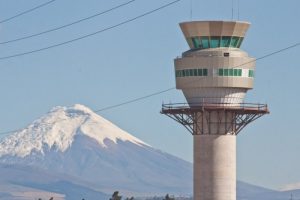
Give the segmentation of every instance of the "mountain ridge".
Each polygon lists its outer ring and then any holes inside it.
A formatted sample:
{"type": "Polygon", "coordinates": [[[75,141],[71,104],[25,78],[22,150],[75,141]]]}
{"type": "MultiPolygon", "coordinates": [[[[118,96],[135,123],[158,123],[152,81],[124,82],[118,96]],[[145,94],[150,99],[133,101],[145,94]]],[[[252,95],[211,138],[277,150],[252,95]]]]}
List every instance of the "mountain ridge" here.
{"type": "Polygon", "coordinates": [[[105,147],[104,140],[109,139],[116,143],[118,139],[125,141],[129,141],[138,145],[143,145],[150,146],[137,138],[127,133],[107,120],[101,117],[85,106],[76,103],[74,106],[68,107],[62,107],[58,106],[53,108],[52,110],[42,117],[36,120],[27,127],[0,140],[0,156],[9,155],[20,157],[24,157],[30,155],[32,152],[44,154],[44,150],[54,148],[59,151],[64,152],[71,146],[75,135],[80,134],[86,135],[98,141],[99,144],[105,147]]]}
{"type": "MultiPolygon", "coordinates": [[[[56,107],[24,129],[0,140],[0,199],[7,200],[21,199],[13,195],[23,191],[30,190],[42,195],[56,195],[58,199],[72,200],[76,197],[88,198],[89,200],[106,199],[117,189],[124,196],[162,196],[167,193],[179,196],[190,196],[192,192],[192,164],[174,156],[154,148],[137,138],[122,130],[118,127],[95,113],[87,107],[77,104],[70,107],[56,107]]],[[[290,192],[300,196],[300,190],[286,191],[282,192],[268,189],[238,181],[237,188],[237,200],[280,200],[290,198],[290,192]]],[[[33,199],[30,197],[25,197],[21,200],[33,199]]]]}
{"type": "MultiPolygon", "coordinates": [[[[27,166],[53,172],[55,174],[64,174],[108,193],[118,190],[129,195],[157,195],[169,192],[176,194],[191,194],[192,190],[192,165],[188,162],[154,148],[137,138],[122,130],[107,120],[93,112],[87,107],[78,104],[70,107],[56,107],[39,119],[35,121],[24,129],[16,133],[1,140],[0,145],[0,164],[16,166],[27,166]]],[[[34,171],[27,171],[34,176],[34,171]]],[[[66,178],[62,176],[62,181],[66,178]]]]}

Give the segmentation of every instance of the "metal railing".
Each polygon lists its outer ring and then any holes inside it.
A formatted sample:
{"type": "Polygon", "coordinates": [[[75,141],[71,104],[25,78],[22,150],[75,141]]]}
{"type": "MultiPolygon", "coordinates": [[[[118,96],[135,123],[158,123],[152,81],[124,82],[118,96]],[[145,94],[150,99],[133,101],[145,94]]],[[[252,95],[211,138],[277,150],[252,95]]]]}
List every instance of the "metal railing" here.
{"type": "Polygon", "coordinates": [[[256,110],[267,111],[268,109],[268,108],[267,104],[251,103],[216,103],[206,102],[203,102],[199,103],[189,103],[191,104],[185,103],[178,103],[162,104],[162,108],[163,110],[182,109],[191,109],[210,108],[216,108],[221,109],[219,108],[227,109],[225,108],[240,109],[245,109],[252,110],[250,109],[256,110]]]}

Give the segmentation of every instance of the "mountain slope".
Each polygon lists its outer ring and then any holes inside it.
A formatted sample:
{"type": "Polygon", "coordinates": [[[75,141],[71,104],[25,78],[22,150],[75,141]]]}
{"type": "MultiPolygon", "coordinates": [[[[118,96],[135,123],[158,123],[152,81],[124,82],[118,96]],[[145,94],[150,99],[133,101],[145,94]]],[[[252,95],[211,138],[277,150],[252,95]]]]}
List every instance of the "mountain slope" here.
{"type": "Polygon", "coordinates": [[[77,104],[72,107],[55,107],[46,115],[35,121],[26,128],[1,140],[0,147],[0,156],[8,155],[13,156],[23,157],[37,153],[44,154],[44,151],[53,148],[57,151],[64,152],[71,146],[75,136],[81,133],[97,141],[101,147],[105,147],[104,140],[108,139],[116,143],[116,140],[129,141],[138,145],[146,145],[145,143],[122,130],[107,120],[106,120],[95,113],[88,108],[82,105],[77,104]]]}
{"type": "Polygon", "coordinates": [[[51,174],[65,174],[83,182],[92,189],[100,190],[109,193],[117,190],[129,195],[155,195],[164,194],[168,192],[175,194],[192,194],[192,165],[185,161],[155,149],[138,139],[122,130],[93,112],[87,107],[80,105],[76,105],[71,107],[57,107],[53,109],[47,114],[34,122],[26,128],[12,135],[5,138],[0,141],[0,164],[7,165],[28,166],[44,170],[51,170],[51,174]]]}
{"type": "MultiPolygon", "coordinates": [[[[176,195],[192,195],[192,164],[166,153],[160,151],[154,148],[119,128],[82,105],[76,105],[71,107],[56,107],[24,129],[0,140],[0,199],[7,200],[20,199],[24,200],[42,197],[48,199],[52,195],[59,199],[71,200],[84,198],[89,200],[108,199],[112,192],[118,190],[123,196],[159,196],[168,193],[176,195]]],[[[288,199],[292,192],[297,199],[300,194],[300,190],[279,192],[238,181],[237,188],[237,200],[273,200],[288,199]]]]}
{"type": "Polygon", "coordinates": [[[84,199],[108,199],[109,195],[103,193],[86,186],[85,187],[86,183],[73,177],[64,174],[52,173],[51,171],[47,170],[38,169],[38,168],[14,165],[2,165],[0,168],[0,199],[11,200],[17,199],[20,200],[29,200],[41,198],[44,199],[50,199],[50,197],[54,197],[55,200],[63,200],[84,199]]]}
{"type": "Polygon", "coordinates": [[[273,190],[253,185],[239,181],[237,183],[237,199],[240,200],[288,200],[291,198],[291,194],[293,194],[294,199],[299,199],[300,195],[300,190],[280,191],[273,190]]]}

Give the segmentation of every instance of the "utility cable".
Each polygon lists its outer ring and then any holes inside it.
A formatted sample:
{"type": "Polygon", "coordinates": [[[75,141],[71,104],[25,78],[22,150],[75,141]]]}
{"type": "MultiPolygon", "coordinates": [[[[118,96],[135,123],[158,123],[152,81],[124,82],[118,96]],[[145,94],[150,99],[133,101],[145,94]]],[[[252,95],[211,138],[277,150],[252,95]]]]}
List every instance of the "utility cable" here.
{"type": "Polygon", "coordinates": [[[85,35],[79,37],[63,42],[59,43],[46,47],[30,51],[24,52],[2,57],[0,57],[0,60],[4,60],[8,59],[22,56],[39,52],[44,51],[50,49],[68,44],[80,40],[93,36],[112,29],[119,27],[123,25],[131,22],[146,16],[163,9],[181,1],[182,0],[176,0],[162,6],[155,9],[147,12],[138,16],[124,21],[120,23],[114,25],[95,32],[85,35]]]}
{"type": "MultiPolygon", "coordinates": [[[[146,99],[151,97],[156,96],[160,94],[165,93],[174,89],[176,88],[173,87],[160,91],[153,93],[140,97],[127,101],[117,104],[110,106],[104,107],[100,109],[96,110],[93,110],[93,112],[98,113],[103,111],[112,109],[118,107],[124,106],[124,105],[132,103],[146,99]]],[[[6,135],[8,134],[17,132],[22,130],[24,129],[15,129],[17,130],[13,130],[4,132],[0,132],[0,135],[6,135]]],[[[66,119],[62,119],[55,122],[63,121],[66,119]]],[[[43,123],[44,125],[51,124],[53,123],[43,123]]]]}
{"type": "Polygon", "coordinates": [[[131,0],[129,1],[116,6],[109,9],[95,14],[81,19],[64,25],[50,29],[37,33],[21,37],[14,39],[9,40],[2,42],[0,42],[0,45],[11,43],[24,40],[27,39],[42,35],[55,31],[71,26],[82,22],[99,16],[115,10],[119,8],[123,7],[134,2],[135,0],[131,0]]]}
{"type": "MultiPolygon", "coordinates": [[[[172,90],[176,89],[176,87],[173,87],[169,88],[152,93],[147,95],[143,96],[127,101],[113,105],[101,108],[93,111],[97,113],[104,111],[113,109],[119,107],[146,99],[150,98],[154,96],[160,95],[160,94],[168,92],[172,90]]],[[[300,43],[295,43],[295,44],[267,54],[257,58],[249,62],[244,63],[238,66],[246,65],[247,64],[261,60],[283,52],[296,47],[300,45],[300,43]]],[[[0,135],[4,135],[16,132],[21,130],[23,129],[19,129],[15,130],[2,132],[0,132],[0,135]]],[[[194,80],[190,82],[193,82],[197,80],[194,80]]]]}
{"type": "Polygon", "coordinates": [[[56,1],[57,0],[51,0],[47,2],[46,2],[35,7],[29,9],[25,11],[19,13],[13,16],[0,21],[0,24],[6,22],[10,21],[16,18],[31,12],[38,9],[50,4],[56,1]]]}
{"type": "MultiPolygon", "coordinates": [[[[93,111],[97,113],[107,110],[108,110],[122,106],[139,101],[164,93],[168,92],[172,90],[176,89],[176,87],[172,87],[162,90],[158,91],[154,93],[150,94],[137,98],[117,104],[105,107],[101,109],[97,110],[93,111]]],[[[283,52],[296,47],[300,45],[300,42],[289,46],[272,52],[264,55],[255,59],[251,61],[240,64],[231,68],[236,68],[264,59],[272,56],[283,52]]],[[[189,82],[186,83],[192,83],[199,80],[193,80],[189,82]]]]}
{"type": "Polygon", "coordinates": [[[168,92],[175,89],[175,87],[170,87],[172,88],[169,88],[153,93],[140,97],[127,101],[117,104],[110,106],[105,107],[98,110],[93,111],[97,113],[107,110],[108,110],[119,107],[125,105],[133,103],[139,101],[155,96],[159,95],[160,94],[168,92]]]}
{"type": "Polygon", "coordinates": [[[285,51],[296,47],[300,45],[300,42],[299,42],[297,43],[296,43],[292,45],[286,47],[270,53],[263,56],[257,58],[251,61],[243,63],[234,67],[227,68],[229,69],[233,69],[238,68],[245,65],[261,60],[272,56],[280,53],[285,51]]]}

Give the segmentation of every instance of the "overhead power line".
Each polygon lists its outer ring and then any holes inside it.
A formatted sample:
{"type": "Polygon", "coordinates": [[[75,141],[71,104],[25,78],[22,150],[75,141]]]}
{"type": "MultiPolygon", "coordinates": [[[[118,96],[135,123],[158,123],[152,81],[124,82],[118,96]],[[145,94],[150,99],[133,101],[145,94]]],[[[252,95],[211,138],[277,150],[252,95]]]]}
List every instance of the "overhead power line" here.
{"type": "Polygon", "coordinates": [[[300,42],[296,43],[292,45],[286,47],[275,51],[260,57],[255,59],[252,61],[246,62],[236,66],[229,68],[230,69],[238,68],[239,67],[252,63],[256,61],[261,60],[274,55],[285,51],[296,47],[300,45],[300,42]]]}
{"type": "Polygon", "coordinates": [[[105,14],[132,3],[137,0],[131,0],[129,1],[116,6],[109,9],[95,14],[70,23],[60,26],[50,29],[37,33],[21,37],[14,39],[9,40],[2,42],[0,42],[0,45],[11,43],[15,42],[20,41],[31,38],[46,34],[52,32],[69,27],[70,26],[77,24],[82,22],[99,16],[105,14]]]}
{"type": "Polygon", "coordinates": [[[172,88],[169,88],[153,93],[143,96],[127,101],[117,104],[110,106],[105,107],[97,110],[94,110],[94,112],[98,113],[103,111],[112,109],[118,107],[132,103],[146,99],[151,97],[156,96],[160,94],[168,92],[175,89],[175,87],[170,87],[172,88]]]}
{"type": "MultiPolygon", "coordinates": [[[[122,106],[139,101],[155,96],[160,94],[168,92],[172,90],[176,89],[176,87],[173,87],[158,91],[154,93],[150,94],[137,98],[127,101],[117,104],[105,107],[101,109],[100,109],[93,111],[97,113],[103,111],[108,110],[122,106]]],[[[283,52],[296,47],[300,45],[300,42],[275,51],[274,51],[270,53],[266,54],[251,61],[243,63],[233,67],[231,68],[236,68],[264,59],[272,56],[283,52]]],[[[191,83],[197,81],[199,80],[197,80],[193,80],[187,83],[191,83]]]]}
{"type": "MultiPolygon", "coordinates": [[[[136,98],[116,104],[109,106],[99,109],[93,111],[97,113],[104,111],[113,109],[119,107],[136,102],[141,101],[145,99],[151,98],[151,97],[159,95],[170,91],[176,89],[176,87],[173,87],[169,88],[152,93],[147,95],[136,98]]],[[[245,65],[250,63],[251,62],[255,62],[272,56],[296,47],[300,45],[300,43],[295,43],[295,44],[269,53],[257,58],[252,61],[244,63],[238,66],[240,66],[245,65]]],[[[16,129],[16,130],[1,132],[0,131],[0,135],[4,135],[16,132],[21,130],[23,129],[16,129]]],[[[236,68],[236,65],[235,67],[232,68],[236,68]]],[[[193,82],[192,80],[191,82],[193,82]]]]}
{"type": "Polygon", "coordinates": [[[16,18],[31,12],[38,9],[50,4],[56,1],[57,0],[51,0],[49,1],[44,3],[29,9],[21,12],[13,16],[0,21],[0,24],[6,22],[10,21],[16,18]]]}
{"type": "MultiPolygon", "coordinates": [[[[136,102],[141,101],[148,98],[159,95],[160,94],[165,93],[174,89],[176,88],[174,87],[172,87],[170,88],[153,93],[140,97],[133,99],[117,104],[110,106],[104,107],[100,109],[96,110],[93,110],[93,112],[98,113],[103,111],[112,109],[118,107],[119,107],[132,103],[136,102]]],[[[0,132],[0,135],[6,135],[8,134],[17,132],[22,130],[24,129],[17,129],[13,130],[4,132],[0,132]]],[[[66,119],[60,119],[62,120],[57,120],[59,121],[63,121],[66,119]]],[[[42,123],[45,124],[51,124],[49,123],[42,123]]]]}
{"type": "Polygon", "coordinates": [[[133,18],[129,19],[117,24],[103,29],[95,32],[78,37],[64,42],[58,43],[53,45],[38,49],[21,53],[19,53],[7,56],[1,57],[0,56],[0,60],[3,60],[18,57],[22,56],[39,52],[43,51],[57,47],[72,43],[76,41],[84,39],[101,33],[118,27],[136,20],[146,16],[163,9],[181,1],[183,0],[176,0],[162,6],[155,9],[147,12],[143,14],[137,16],[133,18]]]}

